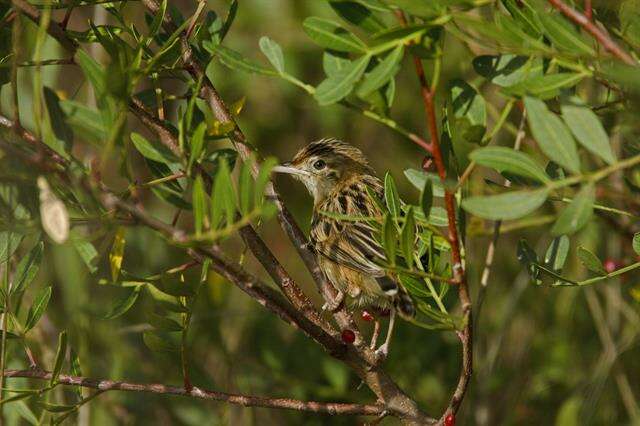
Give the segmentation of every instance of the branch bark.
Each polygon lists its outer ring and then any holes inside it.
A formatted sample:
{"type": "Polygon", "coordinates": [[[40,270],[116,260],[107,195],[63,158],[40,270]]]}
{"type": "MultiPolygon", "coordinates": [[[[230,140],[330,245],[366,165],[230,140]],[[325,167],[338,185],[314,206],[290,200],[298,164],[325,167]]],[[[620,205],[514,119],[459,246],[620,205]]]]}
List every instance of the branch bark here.
{"type": "MultiPolygon", "coordinates": [[[[355,415],[378,416],[383,415],[385,411],[384,406],[371,404],[355,404],[328,402],[306,401],[288,398],[277,398],[227,393],[193,387],[189,390],[179,387],[162,384],[149,384],[74,376],[61,374],[58,378],[58,382],[67,386],[77,386],[105,391],[113,390],[182,396],[206,400],[219,401],[246,407],[259,407],[283,409],[302,411],[332,415],[355,415]]],[[[35,370],[6,370],[4,376],[8,378],[25,378],[41,380],[50,380],[52,376],[51,372],[43,371],[35,370]]]]}

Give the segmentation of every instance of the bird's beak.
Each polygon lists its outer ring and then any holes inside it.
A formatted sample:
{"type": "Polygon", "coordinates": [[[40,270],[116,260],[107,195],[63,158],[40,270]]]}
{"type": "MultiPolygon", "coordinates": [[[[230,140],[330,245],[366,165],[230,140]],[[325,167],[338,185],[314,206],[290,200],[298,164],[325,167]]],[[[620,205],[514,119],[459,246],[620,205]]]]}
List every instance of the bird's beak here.
{"type": "Polygon", "coordinates": [[[291,163],[287,162],[280,165],[276,166],[271,170],[274,171],[272,172],[289,174],[301,176],[309,176],[308,172],[291,166],[291,163]]]}

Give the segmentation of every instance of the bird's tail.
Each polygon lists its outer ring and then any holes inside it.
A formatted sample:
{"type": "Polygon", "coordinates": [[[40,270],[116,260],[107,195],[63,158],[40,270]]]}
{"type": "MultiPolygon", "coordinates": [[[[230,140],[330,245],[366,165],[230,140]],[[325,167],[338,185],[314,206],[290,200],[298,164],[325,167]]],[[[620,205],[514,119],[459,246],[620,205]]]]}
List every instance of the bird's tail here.
{"type": "Polygon", "coordinates": [[[391,300],[394,306],[402,318],[411,319],[416,315],[416,311],[414,303],[410,296],[402,285],[387,276],[377,278],[378,283],[384,292],[391,300]]]}
{"type": "Polygon", "coordinates": [[[405,289],[402,285],[398,285],[398,292],[396,296],[393,301],[394,305],[401,317],[408,320],[414,318],[416,314],[416,310],[415,305],[412,299],[405,289]]]}

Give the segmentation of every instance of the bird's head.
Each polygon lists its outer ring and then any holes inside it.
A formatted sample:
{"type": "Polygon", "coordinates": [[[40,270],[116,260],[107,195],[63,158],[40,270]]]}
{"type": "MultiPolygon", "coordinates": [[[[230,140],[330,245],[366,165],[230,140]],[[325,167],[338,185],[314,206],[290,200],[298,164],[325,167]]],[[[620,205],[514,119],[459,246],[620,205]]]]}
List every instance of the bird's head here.
{"type": "Polygon", "coordinates": [[[335,139],[324,139],[310,143],[299,151],[291,161],[275,167],[273,171],[290,174],[302,181],[314,198],[315,205],[327,197],[335,187],[357,175],[373,175],[374,173],[361,151],[353,146],[335,139]]]}

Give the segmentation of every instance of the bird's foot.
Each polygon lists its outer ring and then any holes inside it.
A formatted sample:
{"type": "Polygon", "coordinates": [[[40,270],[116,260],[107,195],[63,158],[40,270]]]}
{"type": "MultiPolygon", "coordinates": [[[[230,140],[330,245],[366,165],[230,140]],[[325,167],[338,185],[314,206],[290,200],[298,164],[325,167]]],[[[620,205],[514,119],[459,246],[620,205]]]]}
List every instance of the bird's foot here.
{"type": "Polygon", "coordinates": [[[389,350],[388,347],[388,343],[383,343],[379,348],[375,350],[375,354],[378,362],[382,362],[387,358],[389,350]]]}
{"type": "Polygon", "coordinates": [[[333,313],[339,309],[343,302],[345,297],[344,293],[341,291],[339,291],[334,299],[330,301],[326,301],[322,308],[323,311],[328,311],[333,313]]]}

